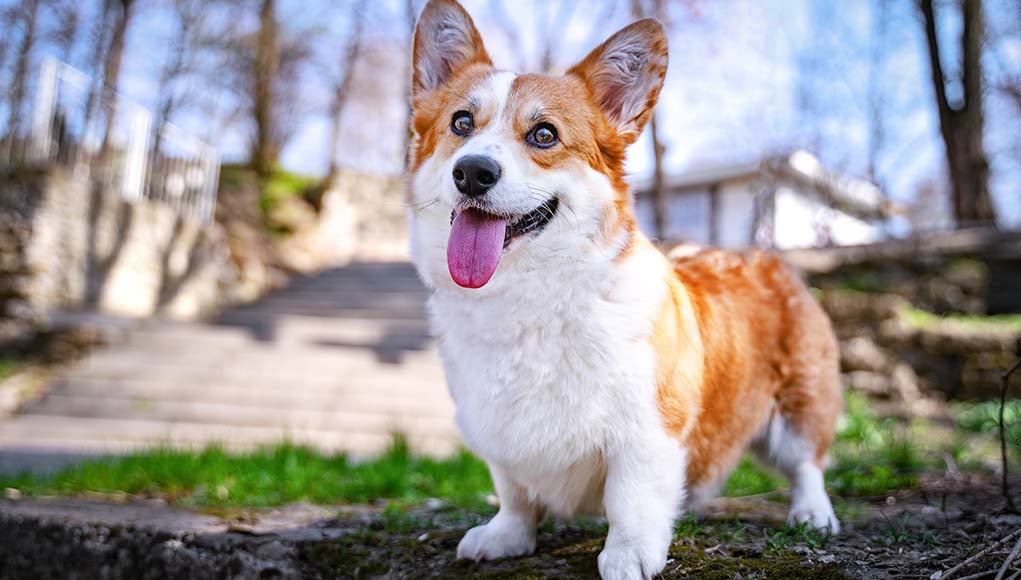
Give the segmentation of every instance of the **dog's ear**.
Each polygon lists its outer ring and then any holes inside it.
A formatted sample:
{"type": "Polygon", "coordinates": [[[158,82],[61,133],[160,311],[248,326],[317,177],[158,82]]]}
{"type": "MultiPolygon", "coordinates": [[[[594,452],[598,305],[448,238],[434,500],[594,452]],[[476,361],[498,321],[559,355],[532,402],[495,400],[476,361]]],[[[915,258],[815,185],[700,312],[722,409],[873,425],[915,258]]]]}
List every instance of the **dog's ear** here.
{"type": "Polygon", "coordinates": [[[665,77],[668,60],[667,39],[662,25],[654,19],[645,19],[634,23],[619,31],[594,50],[567,73],[581,77],[588,85],[599,106],[621,136],[632,142],[637,139],[655,106],[665,77]]]}
{"type": "Polygon", "coordinates": [[[430,0],[423,10],[416,27],[413,47],[413,89],[415,95],[438,88],[448,81],[460,69],[471,64],[492,64],[481,37],[470,16],[456,0],[430,0]]]}

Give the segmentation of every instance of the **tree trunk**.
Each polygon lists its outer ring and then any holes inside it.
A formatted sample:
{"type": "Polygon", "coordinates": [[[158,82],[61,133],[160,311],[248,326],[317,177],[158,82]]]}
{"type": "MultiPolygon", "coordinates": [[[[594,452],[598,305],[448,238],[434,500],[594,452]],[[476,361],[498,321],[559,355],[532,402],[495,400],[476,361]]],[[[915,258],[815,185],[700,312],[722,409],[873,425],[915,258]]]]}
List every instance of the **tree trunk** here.
{"type": "Polygon", "coordinates": [[[932,0],[920,0],[920,7],[924,20],[933,83],[939,114],[941,133],[944,141],[952,191],[954,214],[957,227],[981,225],[996,227],[996,217],[988,187],[989,167],[983,144],[983,125],[981,53],[983,34],[982,0],[962,0],[963,33],[961,39],[962,68],[961,81],[963,92],[961,103],[950,103],[946,93],[946,78],[942,61],[934,9],[932,0]]]}
{"type": "MultiPolygon", "coordinates": [[[[408,68],[406,73],[404,90],[406,101],[406,119],[402,143],[403,161],[402,171],[406,172],[410,166],[411,160],[411,143],[413,134],[412,127],[413,117],[412,98],[413,70],[414,64],[411,59],[411,51],[405,51],[407,55],[407,64],[408,68]]],[[[405,15],[408,28],[408,45],[412,46],[414,35],[417,15],[417,11],[414,0],[405,0],[405,15]]]]}
{"type": "Polygon", "coordinates": [[[116,91],[119,85],[119,77],[122,63],[127,31],[133,14],[132,10],[135,0],[120,0],[121,9],[120,18],[115,22],[104,64],[103,82],[111,92],[116,91]]]}
{"type": "Polygon", "coordinates": [[[36,40],[39,0],[27,0],[23,6],[24,32],[17,52],[15,67],[11,83],[10,107],[7,125],[8,136],[11,147],[19,138],[18,134],[21,124],[21,112],[26,91],[26,82],[31,61],[31,53],[36,40]]]}
{"type": "Polygon", "coordinates": [[[106,125],[102,145],[100,151],[100,159],[105,161],[109,153],[110,137],[115,118],[115,111],[111,109],[109,99],[113,98],[119,86],[119,79],[127,33],[132,15],[132,10],[135,0],[120,0],[120,11],[119,18],[115,21],[108,48],[105,58],[101,92],[101,106],[106,108],[106,125]]]}
{"type": "Polygon", "coordinates": [[[350,96],[352,83],[354,79],[355,68],[361,49],[363,24],[364,20],[365,0],[361,0],[353,9],[353,16],[354,20],[350,38],[345,51],[345,68],[341,77],[335,88],[330,110],[331,128],[331,143],[328,175],[326,182],[328,187],[332,186],[339,170],[339,157],[342,129],[342,115],[350,96]]]}
{"type": "Polygon", "coordinates": [[[653,234],[656,238],[662,240],[666,233],[666,193],[664,189],[664,160],[665,148],[661,143],[659,138],[658,123],[659,113],[654,111],[649,124],[649,128],[653,149],[653,181],[650,195],[653,207],[654,226],[655,230],[653,234]]]}
{"type": "MultiPolygon", "coordinates": [[[[653,148],[653,179],[650,193],[650,200],[652,204],[654,227],[653,237],[662,240],[666,234],[667,220],[664,166],[665,146],[661,143],[658,129],[660,113],[654,110],[649,123],[649,131],[653,148]]],[[[666,14],[663,0],[651,0],[648,6],[641,0],[631,0],[631,13],[634,18],[656,17],[662,22],[666,22],[666,14]]]]}
{"type": "Polygon", "coordinates": [[[278,153],[274,140],[274,82],[279,64],[277,20],[275,13],[275,0],[263,0],[260,15],[260,27],[257,38],[254,78],[254,114],[256,126],[256,136],[251,158],[252,167],[261,179],[267,178],[276,165],[278,153]]]}

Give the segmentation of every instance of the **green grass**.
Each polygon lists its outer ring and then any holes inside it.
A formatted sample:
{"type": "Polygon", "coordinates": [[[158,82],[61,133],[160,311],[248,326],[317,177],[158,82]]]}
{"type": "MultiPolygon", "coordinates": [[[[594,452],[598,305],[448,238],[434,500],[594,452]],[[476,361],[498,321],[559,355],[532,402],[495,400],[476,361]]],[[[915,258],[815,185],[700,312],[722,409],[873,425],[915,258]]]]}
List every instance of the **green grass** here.
{"type": "Polygon", "coordinates": [[[814,551],[823,548],[828,538],[828,535],[806,523],[793,526],[787,525],[774,530],[766,530],[765,553],[770,554],[777,554],[785,552],[795,546],[804,546],[814,551]]]}
{"type": "Polygon", "coordinates": [[[762,468],[758,463],[749,457],[745,457],[728,479],[723,489],[723,496],[736,497],[763,493],[775,490],[784,486],[784,480],[767,470],[762,468]]]}
{"type": "MultiPolygon", "coordinates": [[[[952,404],[956,425],[964,432],[989,436],[999,442],[999,401],[989,401],[977,403],[968,403],[960,402],[952,404]]],[[[1004,410],[1004,421],[1006,428],[1006,441],[1015,459],[1021,459],[1021,399],[1008,400],[1004,410]]]]}
{"type": "MultiPolygon", "coordinates": [[[[220,507],[265,507],[300,501],[325,504],[360,503],[381,499],[407,504],[438,497],[459,508],[486,510],[485,496],[494,492],[485,463],[463,450],[450,459],[438,460],[414,456],[403,438],[397,437],[388,452],[371,461],[355,462],[343,455],[326,455],[309,448],[287,443],[242,454],[231,454],[216,446],[197,453],[160,448],[127,456],[85,463],[48,476],[0,477],[0,487],[14,487],[28,495],[123,494],[166,498],[184,505],[220,507]]],[[[914,485],[926,464],[905,429],[893,422],[876,418],[864,398],[851,394],[847,400],[847,415],[840,425],[833,453],[835,462],[827,477],[832,492],[844,496],[871,496],[914,485]]],[[[786,486],[783,480],[746,457],[727,482],[723,493],[728,496],[742,496],[768,492],[786,486]]],[[[967,425],[986,425],[977,410],[967,425]]]]}
{"type": "Polygon", "coordinates": [[[493,493],[486,465],[465,451],[445,461],[413,456],[404,440],[397,437],[390,450],[373,461],[355,463],[343,455],[324,455],[305,447],[286,443],[245,454],[232,455],[215,446],[198,453],[159,449],[123,457],[86,463],[49,476],[0,477],[0,487],[16,488],[29,495],[73,495],[88,492],[163,497],[185,505],[233,507],[240,506],[263,507],[301,501],[316,503],[362,503],[377,499],[413,502],[435,497],[445,499],[458,506],[480,510],[485,504],[485,493],[493,493]]]}
{"type": "Polygon", "coordinates": [[[315,177],[289,172],[278,168],[268,177],[264,185],[260,201],[263,211],[267,213],[274,204],[291,197],[308,197],[321,186],[321,180],[315,177]]]}
{"type": "Polygon", "coordinates": [[[0,357],[0,380],[6,379],[15,373],[19,366],[19,362],[14,359],[8,358],[0,357]]]}
{"type": "MultiPolygon", "coordinates": [[[[895,490],[913,486],[928,463],[906,428],[895,420],[878,418],[871,410],[866,399],[855,393],[847,393],[845,415],[840,422],[832,453],[833,463],[827,473],[827,482],[831,492],[841,496],[854,497],[879,495],[895,490]]],[[[762,493],[786,487],[783,480],[746,457],[732,475],[724,488],[724,496],[738,496],[762,493]]]]}
{"type": "Polygon", "coordinates": [[[834,463],[828,473],[827,482],[832,492],[844,496],[865,496],[880,495],[896,489],[911,487],[917,483],[917,477],[926,467],[926,462],[917,444],[911,437],[907,429],[895,420],[879,418],[873,413],[864,396],[854,393],[847,393],[845,414],[838,426],[837,438],[832,452],[834,463]]]}
{"type": "Polygon", "coordinates": [[[901,308],[900,318],[910,326],[921,329],[927,329],[941,326],[954,329],[969,330],[1010,331],[1021,331],[1021,314],[981,315],[950,314],[942,316],[923,310],[908,306],[901,308]]]}

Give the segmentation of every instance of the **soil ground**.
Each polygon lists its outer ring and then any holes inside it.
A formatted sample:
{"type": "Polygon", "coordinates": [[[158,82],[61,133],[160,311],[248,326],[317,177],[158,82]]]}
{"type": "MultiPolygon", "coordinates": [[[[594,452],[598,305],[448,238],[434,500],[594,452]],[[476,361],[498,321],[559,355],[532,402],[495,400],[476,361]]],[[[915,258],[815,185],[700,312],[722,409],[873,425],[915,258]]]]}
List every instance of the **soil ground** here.
{"type": "MultiPolygon", "coordinates": [[[[85,500],[0,500],[0,578],[78,577],[213,578],[225,575],[241,578],[597,578],[596,559],[605,539],[604,522],[545,523],[540,532],[537,550],[533,556],[480,563],[455,561],[455,548],[465,530],[488,517],[452,508],[437,500],[405,509],[382,505],[329,508],[297,505],[271,510],[212,510],[190,512],[154,502],[99,503],[85,500]]],[[[918,487],[886,496],[836,502],[845,529],[832,538],[782,525],[787,503],[784,492],[717,500],[702,516],[681,519],[663,578],[927,578],[953,567],[1019,529],[1021,516],[1006,514],[997,482],[987,478],[949,476],[923,479],[918,487]]],[[[953,574],[957,578],[993,577],[1017,541],[1013,537],[953,574]]],[[[1009,578],[1021,564],[1015,560],[1004,577],[1009,578]]]]}

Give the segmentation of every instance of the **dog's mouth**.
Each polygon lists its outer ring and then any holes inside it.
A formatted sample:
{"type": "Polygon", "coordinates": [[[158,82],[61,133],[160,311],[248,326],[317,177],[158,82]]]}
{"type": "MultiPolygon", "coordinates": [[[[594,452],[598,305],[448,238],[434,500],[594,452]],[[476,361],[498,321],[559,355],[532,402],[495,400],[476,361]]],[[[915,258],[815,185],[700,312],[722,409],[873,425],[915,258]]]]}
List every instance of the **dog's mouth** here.
{"type": "Polygon", "coordinates": [[[479,288],[486,284],[495,272],[502,253],[514,239],[540,231],[555,217],[559,204],[558,198],[553,197],[528,213],[515,216],[497,215],[475,207],[456,209],[451,212],[451,230],[447,248],[448,269],[454,282],[465,288],[479,288]]]}

